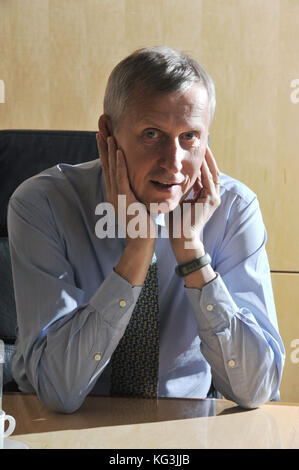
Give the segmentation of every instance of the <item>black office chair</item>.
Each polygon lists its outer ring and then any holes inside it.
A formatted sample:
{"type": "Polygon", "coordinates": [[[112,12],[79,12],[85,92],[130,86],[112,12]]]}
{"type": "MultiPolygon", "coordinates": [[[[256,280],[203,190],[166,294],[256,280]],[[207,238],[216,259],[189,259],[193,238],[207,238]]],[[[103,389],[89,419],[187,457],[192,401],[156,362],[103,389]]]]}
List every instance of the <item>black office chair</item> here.
{"type": "Polygon", "coordinates": [[[11,372],[11,362],[14,351],[17,332],[16,310],[9,249],[7,227],[7,208],[9,199],[13,192],[23,181],[40,172],[59,163],[77,164],[95,159],[98,155],[96,141],[95,132],[81,131],[50,131],[28,130],[1,130],[0,135],[0,176],[1,180],[0,199],[0,339],[4,340],[5,352],[5,360],[3,377],[4,391],[18,391],[17,386],[13,379],[11,372]]]}

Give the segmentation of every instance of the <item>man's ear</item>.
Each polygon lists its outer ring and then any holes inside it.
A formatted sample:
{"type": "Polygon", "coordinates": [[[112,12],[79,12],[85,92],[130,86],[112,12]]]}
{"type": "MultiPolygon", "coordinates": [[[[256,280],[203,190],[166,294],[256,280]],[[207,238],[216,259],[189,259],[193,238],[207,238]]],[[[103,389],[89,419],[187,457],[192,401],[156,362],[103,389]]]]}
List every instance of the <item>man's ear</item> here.
{"type": "Polygon", "coordinates": [[[102,115],[101,115],[98,121],[99,134],[100,133],[106,142],[107,138],[113,134],[112,129],[112,125],[111,120],[109,116],[105,114],[104,114],[102,115]]]}

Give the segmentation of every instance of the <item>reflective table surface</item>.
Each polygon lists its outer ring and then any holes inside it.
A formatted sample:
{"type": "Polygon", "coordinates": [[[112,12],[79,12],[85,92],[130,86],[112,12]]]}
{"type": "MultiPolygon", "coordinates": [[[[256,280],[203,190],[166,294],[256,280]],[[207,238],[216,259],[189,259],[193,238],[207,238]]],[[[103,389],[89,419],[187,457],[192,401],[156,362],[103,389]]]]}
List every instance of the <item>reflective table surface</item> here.
{"type": "Polygon", "coordinates": [[[147,399],[116,397],[88,397],[78,411],[69,415],[54,412],[41,403],[35,395],[16,393],[8,393],[3,396],[3,408],[7,414],[13,415],[16,420],[16,430],[10,438],[24,443],[30,448],[63,448],[67,449],[78,448],[123,449],[167,449],[232,449],[245,448],[264,449],[299,448],[299,404],[268,403],[256,409],[246,410],[227,400],[204,399],[177,399],[169,398],[147,399]]]}

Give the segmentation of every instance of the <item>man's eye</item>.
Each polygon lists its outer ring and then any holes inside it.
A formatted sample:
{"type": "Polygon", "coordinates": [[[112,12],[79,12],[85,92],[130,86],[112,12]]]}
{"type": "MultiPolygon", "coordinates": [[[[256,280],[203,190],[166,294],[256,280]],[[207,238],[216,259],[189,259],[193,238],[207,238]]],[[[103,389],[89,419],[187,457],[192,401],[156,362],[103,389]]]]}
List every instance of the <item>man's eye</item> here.
{"type": "Polygon", "coordinates": [[[196,138],[197,137],[195,133],[193,132],[188,132],[183,134],[182,133],[182,138],[185,140],[192,140],[196,138]]]}
{"type": "Polygon", "coordinates": [[[159,132],[157,130],[153,129],[149,129],[145,131],[144,134],[147,138],[152,139],[152,140],[157,138],[159,136],[159,132]]]}

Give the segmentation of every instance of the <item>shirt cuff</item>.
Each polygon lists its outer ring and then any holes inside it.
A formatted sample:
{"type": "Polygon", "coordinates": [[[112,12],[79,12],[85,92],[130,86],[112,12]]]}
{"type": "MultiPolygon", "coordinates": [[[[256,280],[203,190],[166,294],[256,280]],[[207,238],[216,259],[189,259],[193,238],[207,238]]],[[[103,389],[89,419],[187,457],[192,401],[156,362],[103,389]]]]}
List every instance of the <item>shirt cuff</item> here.
{"type": "Polygon", "coordinates": [[[122,320],[127,323],[127,314],[130,309],[130,312],[135,305],[140,294],[142,286],[132,286],[129,282],[112,270],[112,271],[106,278],[94,295],[90,300],[89,304],[97,311],[101,313],[104,317],[109,318],[109,323],[121,326],[122,320]]]}
{"type": "Polygon", "coordinates": [[[231,296],[218,272],[217,277],[212,281],[204,286],[203,286],[201,290],[196,288],[186,288],[186,293],[195,315],[198,324],[199,330],[213,330],[214,333],[220,333],[230,326],[231,319],[233,318],[238,309],[238,308],[231,296]]]}

